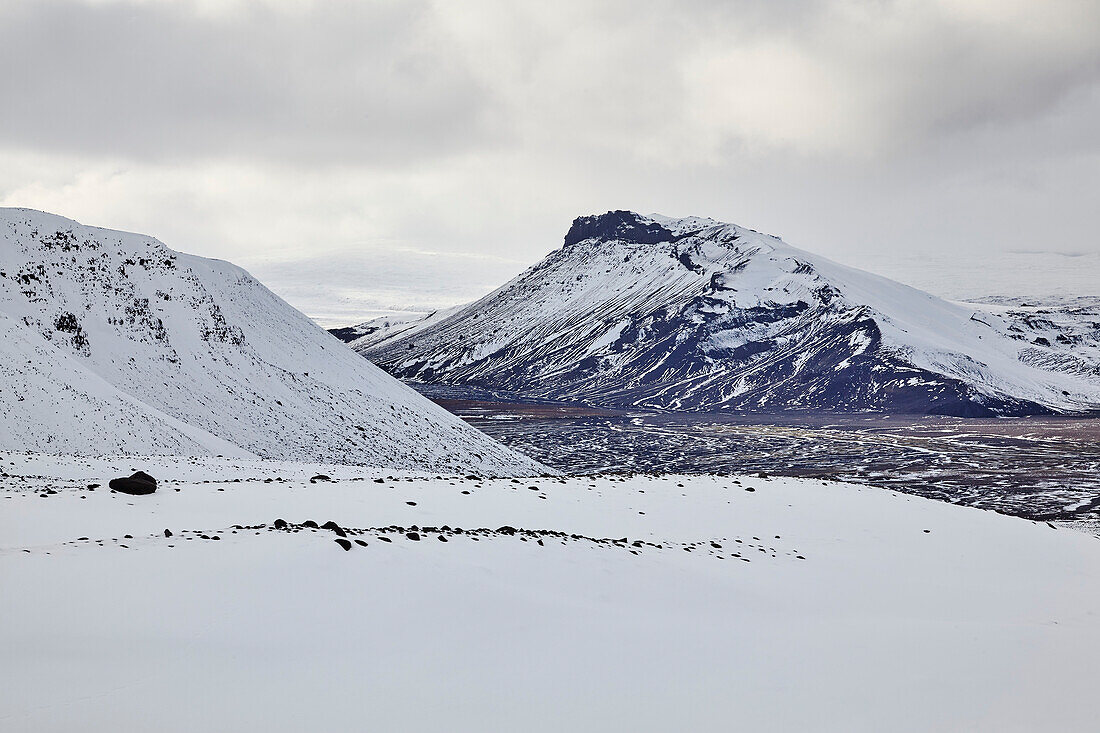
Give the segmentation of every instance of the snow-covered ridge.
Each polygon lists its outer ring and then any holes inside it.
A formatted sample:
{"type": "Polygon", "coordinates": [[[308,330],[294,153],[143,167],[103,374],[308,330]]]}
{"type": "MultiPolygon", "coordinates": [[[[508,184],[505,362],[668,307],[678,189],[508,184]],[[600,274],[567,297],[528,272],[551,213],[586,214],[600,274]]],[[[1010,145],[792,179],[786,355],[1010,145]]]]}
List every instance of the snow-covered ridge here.
{"type": "Polygon", "coordinates": [[[380,316],[349,327],[329,329],[332,334],[356,348],[362,348],[368,345],[376,345],[393,338],[410,335],[426,328],[448,317],[463,306],[456,306],[426,313],[416,312],[380,316]]]}
{"type": "Polygon", "coordinates": [[[242,270],[228,263],[177,253],[151,237],[83,226],[62,217],[25,209],[0,209],[0,327],[4,357],[0,364],[0,447],[97,454],[130,453],[260,456],[448,472],[529,473],[543,469],[477,432],[360,358],[242,270]]]}
{"type": "Polygon", "coordinates": [[[796,409],[863,410],[970,415],[1082,412],[1100,409],[1100,351],[1081,346],[1100,342],[1100,324],[1075,323],[1083,333],[1052,340],[1046,326],[1015,310],[948,302],[894,281],[841,265],[746,228],[697,217],[678,219],[619,211],[576,219],[561,248],[501,288],[446,317],[412,325],[382,341],[366,336],[352,346],[396,376],[413,380],[506,389],[538,396],[673,409],[796,409]]]}

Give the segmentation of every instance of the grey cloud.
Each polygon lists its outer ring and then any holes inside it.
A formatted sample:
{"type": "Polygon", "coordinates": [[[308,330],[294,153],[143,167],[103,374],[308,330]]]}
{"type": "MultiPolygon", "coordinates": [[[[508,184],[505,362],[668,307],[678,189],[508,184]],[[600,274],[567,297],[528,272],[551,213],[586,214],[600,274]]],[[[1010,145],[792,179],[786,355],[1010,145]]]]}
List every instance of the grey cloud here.
{"type": "MultiPolygon", "coordinates": [[[[1100,135],[1100,4],[1092,0],[638,0],[301,2],[285,13],[286,0],[202,0],[209,13],[171,0],[0,1],[0,63],[19,71],[0,78],[0,203],[49,209],[90,223],[146,231],[179,249],[238,260],[307,312],[355,320],[355,310],[435,307],[475,297],[559,244],[573,216],[618,208],[719,218],[780,235],[793,244],[953,296],[1054,287],[1033,274],[1042,258],[988,256],[1014,249],[1100,253],[1100,135]],[[443,251],[447,256],[422,258],[409,251],[443,251]],[[464,255],[499,257],[471,266],[464,255]],[[278,250],[282,265],[262,256],[278,250]]],[[[1100,288],[1100,259],[1075,258],[1076,269],[1049,267],[1082,292],[1100,288]]]]}
{"type": "Polygon", "coordinates": [[[1055,0],[1041,4],[976,0],[901,1],[621,0],[525,4],[495,0],[313,3],[285,13],[279,3],[235,0],[222,18],[196,12],[192,3],[81,2],[77,0],[12,0],[0,10],[0,63],[21,73],[3,76],[0,134],[8,145],[150,160],[231,157],[295,163],[412,166],[428,157],[532,146],[571,151],[618,148],[642,159],[677,155],[692,161],[724,161],[772,147],[811,153],[888,154],[962,131],[1041,117],[1072,92],[1100,82],[1100,4],[1086,0],[1055,0]]]}
{"type": "Polygon", "coordinates": [[[0,9],[0,63],[8,71],[0,77],[0,137],[10,146],[154,160],[228,157],[307,162],[390,163],[463,150],[495,134],[485,91],[448,52],[447,39],[436,31],[427,3],[320,2],[307,13],[287,13],[256,3],[220,19],[196,14],[186,5],[109,3],[95,6],[69,0],[16,0],[0,9]]]}

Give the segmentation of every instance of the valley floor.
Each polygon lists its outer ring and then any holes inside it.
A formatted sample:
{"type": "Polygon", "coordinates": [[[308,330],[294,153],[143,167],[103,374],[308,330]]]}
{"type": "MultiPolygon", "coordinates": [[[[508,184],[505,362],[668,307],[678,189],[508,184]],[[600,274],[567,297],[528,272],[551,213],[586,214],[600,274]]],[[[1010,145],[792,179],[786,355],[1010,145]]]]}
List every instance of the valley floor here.
{"type": "Polygon", "coordinates": [[[230,460],[158,458],[109,460],[0,453],[0,729],[13,731],[546,730],[974,731],[1095,730],[1091,701],[1100,678],[1100,541],[1083,533],[879,489],[817,480],[699,476],[601,476],[512,480],[382,475],[369,469],[230,460]],[[143,468],[162,481],[156,495],[135,498],[107,491],[107,479],[143,468]]]}
{"type": "Polygon", "coordinates": [[[465,395],[457,388],[417,385],[424,393],[477,428],[514,449],[568,474],[616,472],[767,473],[798,477],[819,477],[868,484],[1042,521],[1065,522],[1092,529],[1100,522],[1100,417],[963,418],[869,414],[782,413],[777,415],[732,413],[659,413],[643,410],[607,410],[560,403],[525,403],[465,395]]]}

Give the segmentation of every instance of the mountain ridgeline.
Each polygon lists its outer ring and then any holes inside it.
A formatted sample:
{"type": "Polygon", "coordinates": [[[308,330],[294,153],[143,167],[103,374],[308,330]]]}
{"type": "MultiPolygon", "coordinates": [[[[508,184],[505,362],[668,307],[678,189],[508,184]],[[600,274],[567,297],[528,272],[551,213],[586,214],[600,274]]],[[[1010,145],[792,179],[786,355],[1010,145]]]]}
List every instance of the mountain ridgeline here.
{"type": "Polygon", "coordinates": [[[575,219],[561,248],[499,289],[469,305],[422,319],[365,324],[351,347],[395,376],[413,382],[459,385],[593,405],[703,411],[867,411],[964,416],[1020,415],[1085,412],[1100,408],[1100,374],[1095,353],[1075,348],[1076,342],[1100,343],[1100,331],[1068,335],[1046,322],[1006,308],[952,303],[887,279],[838,264],[749,229],[702,218],[675,219],[618,211],[575,219]]]}

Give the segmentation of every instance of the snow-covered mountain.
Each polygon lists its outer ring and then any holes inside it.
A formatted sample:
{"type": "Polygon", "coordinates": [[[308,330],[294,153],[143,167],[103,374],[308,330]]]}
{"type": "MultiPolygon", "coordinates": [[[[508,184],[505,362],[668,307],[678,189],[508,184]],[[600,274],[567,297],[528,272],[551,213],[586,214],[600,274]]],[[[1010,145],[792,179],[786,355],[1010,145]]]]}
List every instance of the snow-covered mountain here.
{"type": "Polygon", "coordinates": [[[868,410],[972,416],[1091,411],[1100,408],[1100,350],[1080,348],[1082,343],[1100,344],[1100,323],[1073,322],[1085,332],[1066,335],[1066,327],[1010,306],[952,303],[887,279],[838,264],[749,229],[704,218],[673,219],[618,211],[575,219],[562,248],[493,293],[440,319],[366,334],[351,346],[394,375],[407,380],[473,386],[597,404],[695,410],[868,410]]]}
{"type": "Polygon", "coordinates": [[[254,456],[436,471],[505,474],[540,472],[542,468],[493,441],[369,364],[235,265],[174,252],[154,238],[84,226],[61,217],[25,209],[0,209],[0,448],[98,454],[122,453],[254,456]]]}

